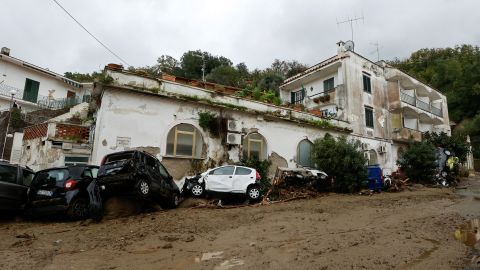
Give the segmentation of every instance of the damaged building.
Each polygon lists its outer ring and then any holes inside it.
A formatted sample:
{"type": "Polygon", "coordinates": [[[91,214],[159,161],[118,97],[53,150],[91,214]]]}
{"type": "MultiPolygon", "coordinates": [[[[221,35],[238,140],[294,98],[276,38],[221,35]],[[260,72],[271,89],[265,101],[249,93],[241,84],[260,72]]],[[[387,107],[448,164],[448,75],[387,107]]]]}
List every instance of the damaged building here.
{"type": "Polygon", "coordinates": [[[323,138],[326,133],[336,136],[344,135],[362,142],[362,148],[370,164],[379,164],[388,172],[395,169],[397,155],[409,138],[420,139],[422,131],[441,131],[450,132],[446,98],[434,89],[383,62],[375,63],[359,55],[343,43],[338,42],[338,54],[285,81],[280,88],[280,94],[283,104],[279,106],[236,95],[240,89],[163,74],[161,79],[127,71],[117,65],[107,65],[104,72],[113,79],[107,84],[95,84],[94,93],[97,111],[94,129],[91,164],[99,164],[103,156],[113,152],[131,149],[144,150],[157,156],[177,180],[186,175],[201,171],[207,167],[238,162],[244,158],[254,157],[271,162],[270,175],[274,174],[277,167],[288,167],[313,166],[310,154],[314,139],[323,138]]]}

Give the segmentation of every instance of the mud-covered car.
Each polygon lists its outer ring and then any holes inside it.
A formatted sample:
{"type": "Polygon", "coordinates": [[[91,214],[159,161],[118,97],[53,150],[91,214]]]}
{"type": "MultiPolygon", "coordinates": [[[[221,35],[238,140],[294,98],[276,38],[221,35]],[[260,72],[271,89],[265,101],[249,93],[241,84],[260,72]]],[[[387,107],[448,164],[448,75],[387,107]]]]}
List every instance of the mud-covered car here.
{"type": "Polygon", "coordinates": [[[30,169],[16,164],[11,164],[6,161],[0,161],[0,211],[14,211],[23,209],[27,201],[27,192],[31,182],[34,176],[34,172],[30,169]]]}
{"type": "Polygon", "coordinates": [[[134,151],[125,151],[113,153],[105,156],[102,161],[99,171],[98,180],[102,190],[108,196],[119,194],[134,194],[138,196],[142,199],[152,199],[160,203],[163,208],[174,208],[178,206],[180,198],[180,191],[173,178],[157,158],[145,152],[133,150],[134,151]]]}
{"type": "Polygon", "coordinates": [[[259,200],[261,196],[260,191],[260,175],[256,169],[247,167],[240,166],[228,165],[207,170],[207,171],[194,177],[186,177],[183,189],[185,193],[192,195],[194,197],[198,197],[202,196],[206,193],[221,195],[222,194],[234,194],[245,195],[250,200],[254,201],[259,200]]]}
{"type": "Polygon", "coordinates": [[[59,167],[38,171],[32,181],[28,195],[27,213],[33,216],[45,215],[57,213],[66,213],[72,220],[89,218],[89,217],[100,220],[103,212],[102,207],[102,200],[99,187],[96,181],[98,166],[88,165],[74,165],[76,166],[59,167]]]}

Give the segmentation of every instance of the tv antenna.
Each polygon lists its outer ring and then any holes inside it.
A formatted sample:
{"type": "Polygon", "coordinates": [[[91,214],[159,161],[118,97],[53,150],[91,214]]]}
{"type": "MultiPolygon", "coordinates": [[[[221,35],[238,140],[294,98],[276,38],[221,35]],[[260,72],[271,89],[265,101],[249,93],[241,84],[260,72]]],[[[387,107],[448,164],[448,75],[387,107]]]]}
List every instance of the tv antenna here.
{"type": "Polygon", "coordinates": [[[374,43],[371,43],[371,45],[375,46],[376,49],[375,50],[371,52],[371,54],[376,53],[377,55],[377,62],[380,61],[380,49],[384,47],[379,45],[381,44],[378,43],[378,41],[374,43]]]}
{"type": "Polygon", "coordinates": [[[351,32],[351,38],[352,42],[354,40],[353,36],[354,38],[353,22],[358,22],[356,21],[362,20],[363,23],[364,21],[364,16],[362,15],[361,17],[357,17],[351,18],[350,17],[346,20],[342,21],[338,21],[338,18],[337,21],[337,26],[341,24],[348,23],[350,24],[351,32]]]}

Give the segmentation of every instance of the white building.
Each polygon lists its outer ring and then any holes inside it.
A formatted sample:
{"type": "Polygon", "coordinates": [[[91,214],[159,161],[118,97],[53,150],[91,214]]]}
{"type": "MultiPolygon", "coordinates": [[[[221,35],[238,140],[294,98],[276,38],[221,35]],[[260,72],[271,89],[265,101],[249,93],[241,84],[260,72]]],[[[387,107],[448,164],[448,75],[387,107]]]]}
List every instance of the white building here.
{"type": "Polygon", "coordinates": [[[3,47],[0,53],[0,111],[4,111],[9,109],[11,105],[11,90],[15,91],[14,99],[17,105],[21,107],[24,112],[34,111],[40,108],[50,108],[55,109],[60,108],[67,103],[80,103],[84,98],[84,96],[90,95],[91,88],[90,84],[83,84],[67,78],[59,74],[32,64],[14,57],[10,56],[10,49],[3,47]]]}
{"type": "Polygon", "coordinates": [[[324,136],[327,132],[335,136],[346,135],[352,139],[360,140],[366,155],[372,164],[380,164],[387,172],[395,169],[398,150],[412,134],[418,140],[422,131],[431,130],[435,131],[444,130],[449,132],[446,98],[435,90],[383,63],[376,64],[345,48],[341,41],[338,45],[338,54],[285,81],[281,88],[281,98],[286,103],[294,103],[289,106],[278,106],[235,96],[235,88],[227,87],[169,76],[154,78],[128,72],[115,66],[107,66],[105,72],[114,79],[112,84],[96,86],[94,93],[99,97],[91,163],[98,164],[105,154],[130,149],[141,149],[156,155],[169,170],[176,179],[211,166],[236,162],[245,157],[257,156],[271,161],[270,175],[280,166],[296,167],[313,165],[309,157],[313,140],[324,136]],[[199,124],[200,115],[205,112],[213,112],[218,116],[219,132],[204,131],[199,124]],[[300,111],[293,108],[301,104],[305,109],[300,111]]]}

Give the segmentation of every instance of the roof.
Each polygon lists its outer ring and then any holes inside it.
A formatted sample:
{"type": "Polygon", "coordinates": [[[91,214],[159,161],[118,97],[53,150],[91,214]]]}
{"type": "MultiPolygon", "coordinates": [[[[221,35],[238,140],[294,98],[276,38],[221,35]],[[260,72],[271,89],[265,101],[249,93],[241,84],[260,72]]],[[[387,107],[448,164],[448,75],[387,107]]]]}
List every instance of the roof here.
{"type": "Polygon", "coordinates": [[[73,86],[78,88],[82,88],[83,84],[81,83],[68,78],[58,73],[51,71],[48,69],[40,67],[22,60],[8,55],[2,54],[0,54],[0,59],[4,60],[22,67],[25,67],[36,71],[55,78],[65,83],[73,86]]]}
{"type": "Polygon", "coordinates": [[[297,74],[291,77],[287,78],[281,86],[282,86],[302,77],[314,72],[332,63],[342,59],[346,57],[347,56],[340,57],[337,55],[335,55],[309,68],[303,72],[297,74]]]}

